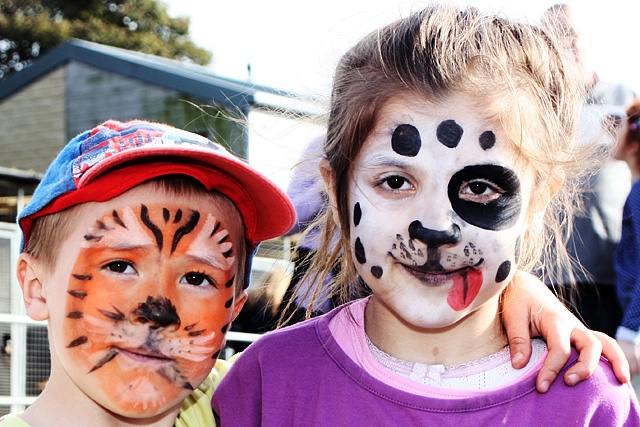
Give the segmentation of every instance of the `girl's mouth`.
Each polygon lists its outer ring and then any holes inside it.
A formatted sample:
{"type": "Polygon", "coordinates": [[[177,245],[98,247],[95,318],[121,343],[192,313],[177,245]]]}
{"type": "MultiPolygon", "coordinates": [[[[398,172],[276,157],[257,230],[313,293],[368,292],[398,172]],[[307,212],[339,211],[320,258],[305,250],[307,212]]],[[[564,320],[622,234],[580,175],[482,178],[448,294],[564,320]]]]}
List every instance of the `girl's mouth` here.
{"type": "Polygon", "coordinates": [[[434,270],[424,266],[413,266],[402,264],[407,272],[429,286],[437,286],[450,281],[454,280],[455,277],[466,277],[470,271],[476,270],[485,261],[482,257],[477,263],[472,266],[465,267],[454,270],[447,271],[443,269],[434,270]]]}
{"type": "Polygon", "coordinates": [[[428,286],[438,286],[444,283],[454,282],[447,298],[447,302],[453,310],[458,311],[465,309],[472,303],[478,294],[483,282],[483,277],[482,270],[477,268],[485,261],[481,259],[473,266],[450,271],[439,271],[427,270],[421,267],[403,265],[406,271],[428,286]]]}

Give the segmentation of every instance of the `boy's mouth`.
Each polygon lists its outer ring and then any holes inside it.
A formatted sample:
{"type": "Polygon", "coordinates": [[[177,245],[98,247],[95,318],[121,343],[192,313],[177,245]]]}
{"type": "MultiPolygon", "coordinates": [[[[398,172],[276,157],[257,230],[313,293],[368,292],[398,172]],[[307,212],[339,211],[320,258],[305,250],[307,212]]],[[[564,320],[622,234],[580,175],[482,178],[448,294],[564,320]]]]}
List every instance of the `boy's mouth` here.
{"type": "Polygon", "coordinates": [[[118,352],[123,355],[126,356],[135,361],[143,363],[160,364],[168,363],[173,361],[173,359],[168,357],[161,353],[156,351],[152,351],[144,348],[138,348],[130,349],[118,348],[118,352]]]}

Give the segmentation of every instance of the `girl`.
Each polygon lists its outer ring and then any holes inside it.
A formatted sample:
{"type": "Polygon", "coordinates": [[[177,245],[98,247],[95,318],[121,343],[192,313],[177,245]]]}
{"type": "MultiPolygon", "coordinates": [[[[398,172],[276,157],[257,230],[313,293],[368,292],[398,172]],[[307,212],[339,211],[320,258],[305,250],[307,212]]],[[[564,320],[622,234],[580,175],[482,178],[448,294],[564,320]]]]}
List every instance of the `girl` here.
{"type": "MultiPolygon", "coordinates": [[[[308,274],[319,284],[339,261],[340,271],[335,284],[346,297],[363,288],[373,295],[341,306],[326,315],[264,336],[239,358],[214,395],[213,406],[221,426],[346,425],[640,425],[638,404],[629,385],[617,383],[609,364],[602,360],[593,376],[571,390],[558,382],[545,394],[535,393],[535,377],[544,359],[546,343],[534,339],[532,359],[524,369],[513,370],[500,317],[500,298],[517,271],[534,268],[544,247],[562,269],[568,262],[561,246],[551,248],[551,243],[560,239],[558,222],[567,217],[560,208],[570,205],[571,187],[580,162],[591,154],[574,146],[579,96],[578,82],[555,41],[540,29],[483,14],[474,9],[461,10],[437,4],[379,30],[364,38],[342,58],[335,76],[322,171],[331,201],[324,223],[323,242],[308,274]],[[337,230],[341,237],[334,251],[329,250],[331,238],[337,230]]],[[[574,353],[566,367],[577,361],[574,353]]]]}

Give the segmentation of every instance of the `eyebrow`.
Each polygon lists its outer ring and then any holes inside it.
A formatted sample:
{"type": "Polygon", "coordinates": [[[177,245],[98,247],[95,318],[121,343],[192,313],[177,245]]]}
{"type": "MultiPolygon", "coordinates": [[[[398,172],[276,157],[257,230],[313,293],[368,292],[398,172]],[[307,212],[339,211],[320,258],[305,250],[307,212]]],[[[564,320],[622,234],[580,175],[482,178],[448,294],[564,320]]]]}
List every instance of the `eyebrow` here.
{"type": "Polygon", "coordinates": [[[187,252],[186,256],[198,263],[207,265],[212,268],[220,270],[228,270],[228,266],[224,262],[220,262],[217,256],[213,255],[197,255],[191,252],[187,252]]]}
{"type": "Polygon", "coordinates": [[[412,166],[399,156],[384,153],[382,154],[376,154],[372,156],[365,158],[363,162],[363,167],[382,167],[380,166],[388,167],[407,168],[412,166]]]}

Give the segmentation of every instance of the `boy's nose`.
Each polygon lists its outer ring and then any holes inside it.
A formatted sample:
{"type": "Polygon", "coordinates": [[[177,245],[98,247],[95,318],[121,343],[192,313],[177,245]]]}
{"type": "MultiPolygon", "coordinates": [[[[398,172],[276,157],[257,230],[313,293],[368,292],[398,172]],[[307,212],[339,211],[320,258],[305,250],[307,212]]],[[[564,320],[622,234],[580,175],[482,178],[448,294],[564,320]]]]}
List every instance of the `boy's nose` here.
{"type": "Polygon", "coordinates": [[[460,242],[461,238],[461,232],[459,226],[452,223],[448,229],[444,230],[435,230],[424,227],[419,220],[415,220],[410,224],[408,229],[410,238],[421,241],[430,248],[436,248],[446,244],[454,245],[460,242]]]}
{"type": "Polygon", "coordinates": [[[169,299],[161,296],[154,297],[148,296],[144,303],[139,303],[137,308],[132,311],[130,318],[132,323],[143,324],[148,324],[152,329],[163,328],[168,328],[177,329],[180,325],[180,319],[175,308],[169,299]]]}

